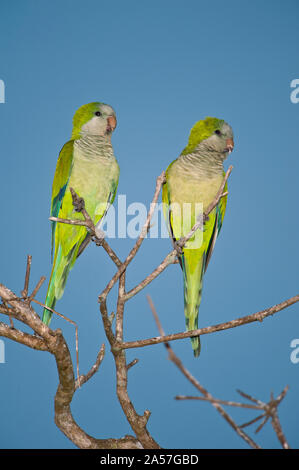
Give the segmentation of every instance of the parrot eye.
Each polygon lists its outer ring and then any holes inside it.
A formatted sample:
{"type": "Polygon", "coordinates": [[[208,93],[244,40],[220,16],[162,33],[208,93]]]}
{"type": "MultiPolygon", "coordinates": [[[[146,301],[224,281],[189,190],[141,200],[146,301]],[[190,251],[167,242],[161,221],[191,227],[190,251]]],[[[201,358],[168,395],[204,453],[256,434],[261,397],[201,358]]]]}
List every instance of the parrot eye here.
{"type": "Polygon", "coordinates": [[[215,129],[215,134],[220,135],[221,135],[221,132],[218,128],[216,131],[215,129]]]}
{"type": "Polygon", "coordinates": [[[96,111],[94,114],[97,116],[101,116],[102,114],[100,111],[96,111]]]}

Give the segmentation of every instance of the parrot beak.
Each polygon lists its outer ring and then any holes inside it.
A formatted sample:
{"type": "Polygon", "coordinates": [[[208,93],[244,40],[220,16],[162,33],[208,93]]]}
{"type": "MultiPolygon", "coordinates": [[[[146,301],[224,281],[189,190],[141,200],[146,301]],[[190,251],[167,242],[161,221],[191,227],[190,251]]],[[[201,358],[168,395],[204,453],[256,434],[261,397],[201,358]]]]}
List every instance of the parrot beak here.
{"type": "Polygon", "coordinates": [[[116,127],[117,123],[116,117],[114,115],[107,117],[107,128],[106,130],[108,134],[113,132],[116,127]]]}
{"type": "Polygon", "coordinates": [[[234,147],[234,142],[232,138],[228,138],[226,141],[226,147],[225,151],[229,153],[229,154],[233,151],[234,147]]]}

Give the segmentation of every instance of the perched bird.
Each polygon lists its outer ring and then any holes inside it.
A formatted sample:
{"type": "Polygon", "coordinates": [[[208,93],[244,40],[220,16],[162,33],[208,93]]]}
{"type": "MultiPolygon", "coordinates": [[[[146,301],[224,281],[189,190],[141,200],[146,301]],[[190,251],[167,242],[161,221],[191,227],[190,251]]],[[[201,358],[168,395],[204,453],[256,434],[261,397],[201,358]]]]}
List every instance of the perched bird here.
{"type": "MultiPolygon", "coordinates": [[[[182,237],[187,235],[193,226],[202,215],[215,198],[223,181],[224,175],[223,162],[234,146],[232,129],[225,121],[212,117],[196,122],[190,133],[188,144],[177,159],[170,164],[166,171],[166,182],[163,187],[162,197],[165,219],[174,244],[182,237]]],[[[198,229],[178,254],[184,280],[184,307],[186,326],[188,331],[198,328],[198,310],[201,301],[203,278],[213,251],[216,240],[221,228],[226,207],[226,197],[223,197],[213,211],[209,214],[208,219],[204,224],[203,230],[198,229]]],[[[194,356],[200,356],[200,337],[192,337],[191,339],[194,356]]]]}
{"type": "MultiPolygon", "coordinates": [[[[115,113],[112,107],[106,104],[98,102],[94,102],[82,106],[77,110],[73,118],[73,127],[71,139],[63,146],[58,159],[52,188],[51,211],[51,216],[66,219],[83,219],[82,214],[74,210],[70,187],[80,196],[84,199],[86,209],[95,224],[99,224],[114,199],[117,189],[119,174],[119,167],[112,148],[111,135],[117,124],[115,113]]],[[[46,299],[44,304],[54,310],[56,302],[63,294],[68,275],[76,260],[87,245],[91,238],[85,227],[52,222],[52,269],[46,299]]],[[[43,316],[43,322],[49,326],[52,314],[49,310],[44,309],[43,316]]]]}

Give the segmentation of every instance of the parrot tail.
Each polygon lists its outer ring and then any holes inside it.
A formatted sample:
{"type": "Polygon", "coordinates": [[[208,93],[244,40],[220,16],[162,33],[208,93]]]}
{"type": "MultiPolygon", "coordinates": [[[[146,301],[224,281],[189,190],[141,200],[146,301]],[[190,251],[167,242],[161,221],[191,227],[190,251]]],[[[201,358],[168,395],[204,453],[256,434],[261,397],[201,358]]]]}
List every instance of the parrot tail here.
{"type": "MultiPolygon", "coordinates": [[[[76,259],[79,246],[77,243],[70,251],[66,256],[63,255],[61,246],[59,246],[54,258],[53,265],[49,282],[45,304],[48,308],[54,309],[55,307],[56,301],[62,297],[65,287],[66,282],[69,272],[73,266],[76,259]]],[[[48,327],[52,316],[52,312],[45,308],[44,307],[42,320],[48,327]]]]}
{"type": "MultiPolygon", "coordinates": [[[[198,328],[198,314],[202,293],[202,285],[204,268],[203,263],[203,258],[198,259],[197,250],[185,249],[182,259],[182,265],[184,276],[184,309],[186,325],[186,330],[190,331],[198,328]]],[[[199,357],[201,348],[200,341],[200,336],[192,337],[191,340],[194,356],[199,357]]]]}

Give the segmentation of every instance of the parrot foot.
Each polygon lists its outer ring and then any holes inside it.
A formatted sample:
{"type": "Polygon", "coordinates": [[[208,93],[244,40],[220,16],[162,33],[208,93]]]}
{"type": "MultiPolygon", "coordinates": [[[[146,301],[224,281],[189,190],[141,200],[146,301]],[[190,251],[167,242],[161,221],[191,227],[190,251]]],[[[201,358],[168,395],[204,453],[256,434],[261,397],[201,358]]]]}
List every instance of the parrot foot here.
{"type": "Polygon", "coordinates": [[[182,252],[182,248],[178,243],[178,241],[174,241],[173,245],[175,250],[177,251],[177,255],[180,255],[178,256],[182,255],[183,251],[182,252]]]}
{"type": "Polygon", "coordinates": [[[70,190],[72,197],[74,209],[77,212],[82,212],[85,208],[85,202],[83,198],[78,196],[76,192],[75,192],[73,188],[70,188],[70,190]]]}
{"type": "Polygon", "coordinates": [[[76,212],[82,212],[83,209],[85,209],[85,202],[83,198],[79,198],[72,204],[74,204],[74,208],[76,212]]]}
{"type": "Polygon", "coordinates": [[[105,234],[106,235],[104,231],[97,227],[95,227],[95,236],[93,237],[93,241],[95,242],[97,246],[101,246],[105,238],[105,234]]]}

